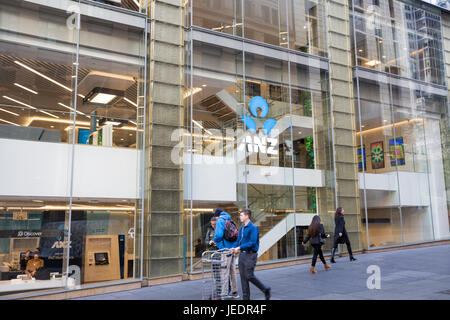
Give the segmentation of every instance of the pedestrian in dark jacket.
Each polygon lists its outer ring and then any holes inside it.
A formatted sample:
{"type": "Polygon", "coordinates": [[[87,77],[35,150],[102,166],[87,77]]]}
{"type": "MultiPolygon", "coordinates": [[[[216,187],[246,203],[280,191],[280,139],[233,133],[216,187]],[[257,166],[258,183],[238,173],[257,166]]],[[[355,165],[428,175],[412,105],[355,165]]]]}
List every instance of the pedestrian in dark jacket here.
{"type": "Polygon", "coordinates": [[[308,229],[308,233],[304,240],[301,245],[303,245],[311,239],[311,244],[314,250],[311,267],[310,266],[310,271],[313,275],[318,272],[315,270],[315,266],[317,259],[318,255],[324,265],[326,271],[327,270],[332,267],[327,264],[324,258],[323,253],[321,248],[325,241],[324,239],[329,237],[329,234],[325,234],[324,228],[319,216],[315,215],[313,218],[311,223],[308,229]]]}
{"type": "Polygon", "coordinates": [[[216,225],[217,217],[213,216],[210,221],[210,225],[208,228],[205,238],[205,242],[208,250],[213,251],[218,250],[218,249],[214,241],[213,242],[215,235],[215,229],[216,225]]]}
{"type": "Polygon", "coordinates": [[[351,246],[347,232],[345,226],[344,214],[344,210],[342,207],[338,207],[335,214],[335,220],[334,243],[332,249],[330,263],[336,263],[334,259],[335,252],[339,243],[343,244],[344,243],[346,244],[349,255],[350,261],[354,261],[356,260],[353,256],[351,246]]]}

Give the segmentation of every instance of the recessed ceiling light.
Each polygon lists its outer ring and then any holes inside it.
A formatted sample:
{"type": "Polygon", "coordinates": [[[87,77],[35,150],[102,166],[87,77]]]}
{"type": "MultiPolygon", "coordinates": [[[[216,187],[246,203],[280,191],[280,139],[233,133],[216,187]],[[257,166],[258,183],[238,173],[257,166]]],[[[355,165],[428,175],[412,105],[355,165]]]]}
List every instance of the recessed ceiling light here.
{"type": "Polygon", "coordinates": [[[11,114],[17,116],[19,116],[19,114],[6,110],[2,108],[0,108],[1,111],[11,114]]]}
{"type": "Polygon", "coordinates": [[[37,71],[30,67],[18,61],[13,61],[17,64],[32,72],[57,85],[71,92],[73,91],[73,90],[54,80],[37,71]]]}
{"type": "Polygon", "coordinates": [[[37,110],[35,109],[38,109],[32,106],[17,100],[4,95],[3,98],[4,98],[17,103],[32,109],[33,109],[37,110]]]}
{"type": "Polygon", "coordinates": [[[206,87],[208,85],[204,84],[203,83],[202,87],[206,87]]]}
{"type": "Polygon", "coordinates": [[[132,132],[131,134],[130,132],[129,136],[133,136],[132,132]]]}
{"type": "Polygon", "coordinates": [[[42,110],[37,110],[40,112],[48,115],[54,118],[59,118],[59,117],[53,114],[42,110]]]}
{"type": "Polygon", "coordinates": [[[372,60],[365,63],[365,64],[371,67],[373,67],[381,63],[379,62],[381,61],[376,60],[372,60]]]}
{"type": "Polygon", "coordinates": [[[37,95],[39,93],[26,87],[17,83],[14,83],[14,85],[30,92],[37,95]]]}
{"type": "Polygon", "coordinates": [[[124,141],[124,138],[119,139],[122,141],[124,141]]]}
{"type": "Polygon", "coordinates": [[[124,100],[131,104],[137,108],[138,107],[137,103],[135,103],[128,99],[129,98],[124,97],[124,100]]]}
{"type": "Polygon", "coordinates": [[[106,104],[112,101],[116,96],[116,95],[101,93],[99,93],[97,94],[89,101],[93,103],[106,104]]]}
{"type": "Polygon", "coordinates": [[[53,117],[55,118],[59,118],[59,117],[47,112],[42,110],[38,110],[38,109],[32,106],[14,99],[7,96],[3,96],[4,98],[20,104],[32,109],[36,110],[43,113],[53,117]]]}
{"type": "Polygon", "coordinates": [[[121,91],[107,88],[98,87],[96,87],[90,91],[83,100],[83,102],[88,102],[98,104],[107,104],[113,101],[116,97],[120,96],[123,97],[125,92],[121,91]]]}
{"type": "Polygon", "coordinates": [[[105,124],[118,125],[122,124],[120,123],[122,122],[112,121],[105,121],[105,124]]]}
{"type": "Polygon", "coordinates": [[[53,124],[52,126],[51,124],[50,128],[54,128],[53,124]]]}
{"type": "Polygon", "coordinates": [[[9,124],[17,126],[21,126],[20,125],[3,119],[0,119],[0,121],[2,121],[9,124]]]}
{"type": "MultiPolygon", "coordinates": [[[[59,105],[68,109],[72,111],[76,111],[74,109],[62,103],[58,102],[58,106],[59,105]]],[[[89,118],[91,117],[82,112],[77,110],[76,112],[79,114],[80,114],[85,116],[89,118]]]]}

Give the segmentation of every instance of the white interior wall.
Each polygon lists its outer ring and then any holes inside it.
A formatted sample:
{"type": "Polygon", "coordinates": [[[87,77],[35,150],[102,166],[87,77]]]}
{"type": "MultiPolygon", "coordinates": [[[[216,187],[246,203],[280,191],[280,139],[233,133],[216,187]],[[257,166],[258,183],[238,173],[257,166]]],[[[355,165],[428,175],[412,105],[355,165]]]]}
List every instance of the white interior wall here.
{"type": "MultiPolygon", "coordinates": [[[[68,144],[4,139],[0,139],[0,148],[2,156],[0,160],[0,196],[39,198],[51,197],[56,198],[68,198],[70,194],[70,178],[72,150],[72,145],[68,144]]],[[[74,145],[74,173],[73,198],[102,198],[137,199],[137,164],[139,151],[132,149],[101,147],[82,145],[74,145]]]]}

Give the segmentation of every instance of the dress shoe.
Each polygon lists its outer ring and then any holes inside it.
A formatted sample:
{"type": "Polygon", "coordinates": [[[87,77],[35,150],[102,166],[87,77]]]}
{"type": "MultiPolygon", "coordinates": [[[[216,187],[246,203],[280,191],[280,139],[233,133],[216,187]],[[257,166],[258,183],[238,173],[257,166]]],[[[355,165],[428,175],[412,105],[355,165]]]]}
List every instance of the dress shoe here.
{"type": "Polygon", "coordinates": [[[269,286],[265,291],[265,298],[266,300],[270,300],[271,294],[271,289],[269,286]]]}

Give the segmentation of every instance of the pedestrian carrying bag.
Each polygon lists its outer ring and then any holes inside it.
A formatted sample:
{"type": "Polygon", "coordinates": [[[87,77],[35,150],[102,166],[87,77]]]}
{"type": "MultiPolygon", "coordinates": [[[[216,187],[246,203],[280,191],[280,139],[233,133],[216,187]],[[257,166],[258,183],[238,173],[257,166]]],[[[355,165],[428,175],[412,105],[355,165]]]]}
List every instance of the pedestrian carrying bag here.
{"type": "Polygon", "coordinates": [[[225,240],[232,242],[234,242],[237,240],[238,236],[238,230],[234,222],[230,219],[229,219],[225,221],[225,225],[224,236],[225,240]]]}

